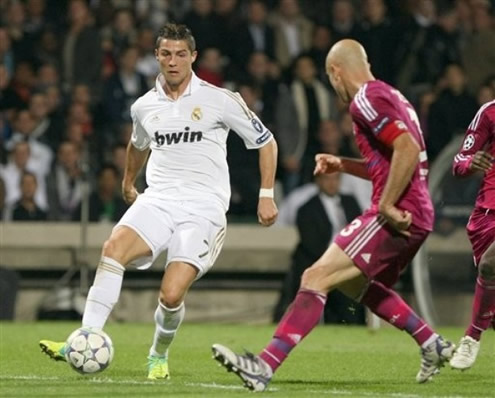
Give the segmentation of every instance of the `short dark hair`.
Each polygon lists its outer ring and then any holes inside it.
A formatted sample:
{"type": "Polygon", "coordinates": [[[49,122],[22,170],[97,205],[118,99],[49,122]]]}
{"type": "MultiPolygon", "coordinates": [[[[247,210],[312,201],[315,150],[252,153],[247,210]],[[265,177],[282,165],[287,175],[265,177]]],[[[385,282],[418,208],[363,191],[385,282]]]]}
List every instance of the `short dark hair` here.
{"type": "Polygon", "coordinates": [[[186,41],[191,52],[196,51],[196,43],[191,31],[186,25],[180,24],[168,23],[162,27],[159,32],[156,41],[155,48],[158,49],[162,40],[166,39],[177,40],[182,40],[186,41]]]}

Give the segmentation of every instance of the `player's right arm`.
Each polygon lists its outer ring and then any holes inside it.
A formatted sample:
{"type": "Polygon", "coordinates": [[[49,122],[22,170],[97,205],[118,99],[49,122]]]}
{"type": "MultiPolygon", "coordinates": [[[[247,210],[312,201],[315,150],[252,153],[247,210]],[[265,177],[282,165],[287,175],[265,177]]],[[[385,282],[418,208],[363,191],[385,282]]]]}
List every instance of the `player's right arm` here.
{"type": "Polygon", "coordinates": [[[490,128],[490,123],[489,119],[484,112],[483,106],[478,112],[469,126],[466,132],[461,149],[454,158],[453,165],[453,173],[455,176],[462,177],[471,175],[478,171],[487,171],[492,168],[495,158],[489,153],[483,150],[488,140],[490,128]]]}
{"type": "Polygon", "coordinates": [[[138,193],[135,184],[136,179],[148,156],[149,152],[149,148],[141,151],[134,147],[131,140],[127,147],[126,163],[122,185],[122,193],[124,201],[128,204],[132,204],[136,200],[138,193]]]}
{"type": "Polygon", "coordinates": [[[356,159],[336,156],[329,154],[317,154],[315,158],[316,166],[315,164],[314,175],[323,174],[331,174],[335,172],[344,172],[370,181],[370,177],[368,173],[364,159],[356,159]]]}
{"type": "Polygon", "coordinates": [[[135,182],[140,171],[146,161],[150,151],[149,146],[151,141],[148,135],[139,121],[135,103],[131,108],[131,115],[133,122],[133,129],[131,139],[128,144],[127,148],[125,169],[122,184],[122,192],[123,198],[126,203],[131,204],[135,201],[138,195],[137,189],[135,187],[135,182]]]}

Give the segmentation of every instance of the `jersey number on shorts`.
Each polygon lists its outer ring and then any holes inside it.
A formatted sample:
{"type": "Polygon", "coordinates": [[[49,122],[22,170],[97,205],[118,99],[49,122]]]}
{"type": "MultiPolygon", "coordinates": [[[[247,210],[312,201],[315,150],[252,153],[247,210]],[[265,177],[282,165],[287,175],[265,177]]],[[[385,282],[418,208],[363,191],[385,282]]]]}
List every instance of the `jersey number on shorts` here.
{"type": "Polygon", "coordinates": [[[355,230],[359,228],[362,224],[361,220],[357,219],[356,219],[352,221],[348,226],[341,230],[340,234],[345,237],[347,237],[354,233],[355,230]]]}

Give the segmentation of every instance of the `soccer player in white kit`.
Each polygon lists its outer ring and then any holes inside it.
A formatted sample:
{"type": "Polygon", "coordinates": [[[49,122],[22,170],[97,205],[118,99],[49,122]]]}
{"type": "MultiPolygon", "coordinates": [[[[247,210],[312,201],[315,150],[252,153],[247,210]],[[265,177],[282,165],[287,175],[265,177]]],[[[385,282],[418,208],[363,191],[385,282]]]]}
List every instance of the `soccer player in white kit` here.
{"type": "MultiPolygon", "coordinates": [[[[159,31],[155,53],[161,72],[154,87],[132,105],[133,133],[127,149],[126,167],[122,185],[123,197],[131,206],[113,230],[108,240],[104,243],[94,282],[89,291],[82,322],[83,327],[102,329],[120,293],[124,271],[129,266],[148,268],[161,252],[167,249],[168,254],[155,315],[156,328],[148,359],[148,379],[165,379],[169,377],[168,362],[168,349],[183,319],[185,311],[184,300],[190,286],[211,268],[223,245],[226,231],[226,217],[230,196],[229,176],[226,158],[226,143],[229,130],[233,130],[243,139],[247,149],[258,149],[261,184],[258,208],[258,220],[264,227],[275,223],[278,211],[273,199],[273,188],[276,168],[277,146],[272,134],[246,105],[238,93],[214,86],[198,78],[191,69],[196,58],[195,39],[185,25],[167,24],[159,31]],[[149,156],[146,172],[148,188],[140,195],[135,188],[135,179],[149,156]]],[[[42,350],[55,360],[64,360],[65,344],[43,339],[40,343],[42,350]]]]}

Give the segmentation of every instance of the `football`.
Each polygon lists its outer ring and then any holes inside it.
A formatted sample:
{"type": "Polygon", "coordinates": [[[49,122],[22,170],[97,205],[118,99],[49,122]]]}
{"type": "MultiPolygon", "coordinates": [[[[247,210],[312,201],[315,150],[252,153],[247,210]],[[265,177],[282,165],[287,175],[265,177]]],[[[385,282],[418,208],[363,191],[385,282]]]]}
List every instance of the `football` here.
{"type": "Polygon", "coordinates": [[[67,361],[73,369],[83,374],[91,374],[103,371],[109,366],[113,358],[114,351],[112,342],[109,336],[101,330],[95,330],[87,328],[78,328],[67,338],[65,356],[67,361]]]}

